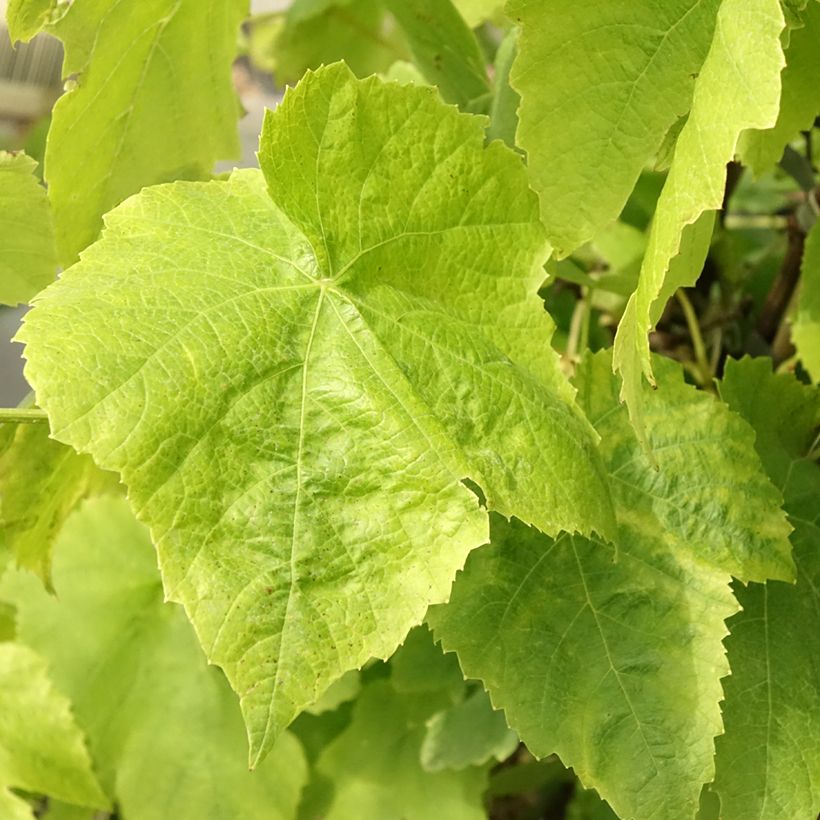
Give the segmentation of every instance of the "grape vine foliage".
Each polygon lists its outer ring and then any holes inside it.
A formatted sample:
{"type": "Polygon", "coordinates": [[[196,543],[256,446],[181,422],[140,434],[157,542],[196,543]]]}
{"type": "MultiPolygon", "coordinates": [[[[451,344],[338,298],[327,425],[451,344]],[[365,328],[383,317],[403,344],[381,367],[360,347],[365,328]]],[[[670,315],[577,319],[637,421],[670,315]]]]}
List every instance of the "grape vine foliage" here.
{"type": "Polygon", "coordinates": [[[263,13],[244,0],[8,0],[6,24],[20,66],[50,37],[62,43],[64,88],[41,122],[17,123],[0,151],[0,305],[28,307],[16,334],[30,395],[6,397],[0,413],[0,816],[52,820],[429,820],[433,819],[814,820],[820,807],[820,163],[820,1],[787,0],[295,0],[263,13]],[[252,157],[245,125],[256,112],[262,127],[252,157]]]}

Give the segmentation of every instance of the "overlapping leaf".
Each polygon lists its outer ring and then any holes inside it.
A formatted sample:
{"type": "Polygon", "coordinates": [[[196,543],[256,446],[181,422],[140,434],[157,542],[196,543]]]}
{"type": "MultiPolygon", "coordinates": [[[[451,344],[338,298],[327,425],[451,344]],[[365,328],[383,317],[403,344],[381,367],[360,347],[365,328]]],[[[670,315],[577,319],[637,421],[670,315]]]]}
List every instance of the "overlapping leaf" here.
{"type": "Polygon", "coordinates": [[[794,532],[792,536],[797,573],[796,586],[775,581],[735,589],[743,611],[729,621],[731,636],[725,641],[733,675],[725,682],[724,735],[717,739],[715,791],[719,794],[723,820],[743,820],[750,817],[772,820],[813,816],[820,804],[820,750],[816,741],[820,733],[820,503],[820,467],[808,458],[820,421],[820,393],[785,375],[773,376],[769,360],[728,361],[721,391],[723,398],[755,428],[758,453],[775,484],[781,488],[794,532]]]}
{"type": "MultiPolygon", "coordinates": [[[[89,502],[68,521],[59,542],[53,573],[57,597],[48,596],[29,575],[11,573],[4,581],[3,592],[18,603],[20,639],[38,649],[49,661],[56,681],[72,698],[78,720],[89,736],[90,748],[104,785],[128,820],[151,820],[173,816],[177,820],[276,820],[294,817],[307,769],[298,743],[287,733],[280,738],[268,759],[253,774],[247,771],[243,724],[233,694],[219,670],[209,667],[180,608],[165,603],[156,561],[146,530],[134,518],[123,499],[101,499],[89,502]]],[[[37,749],[51,748],[51,740],[39,737],[37,749]]]]}
{"type": "Polygon", "coordinates": [[[817,49],[820,38],[820,3],[812,0],[802,12],[804,25],[791,33],[788,47],[785,53],[786,67],[782,74],[782,91],[779,114],[774,127],[760,131],[750,131],[742,136],[739,146],[739,154],[744,164],[748,166],[758,175],[770,170],[781,158],[785,145],[802,130],[811,128],[820,109],[820,54],[817,49]]]}
{"type": "Polygon", "coordinates": [[[690,115],[677,141],[669,174],[658,203],[637,290],[629,301],[616,336],[614,363],[623,378],[622,398],[626,400],[639,437],[643,440],[644,430],[640,384],[643,375],[654,384],[647,337],[663,305],[661,299],[699,275],[699,266],[684,265],[668,276],[673,260],[698,243],[697,234],[704,224],[705,212],[720,209],[724,196],[726,165],[733,157],[742,131],[773,127],[778,117],[781,85],[780,74],[784,61],[780,37],[785,24],[779,0],[722,0],[712,45],[697,80],[690,115]]]}
{"type": "Polygon", "coordinates": [[[801,269],[801,279],[797,317],[792,330],[793,338],[802,362],[811,375],[815,382],[820,381],[820,220],[814,225],[806,239],[801,269]]]}
{"type": "Polygon", "coordinates": [[[611,506],[594,439],[549,351],[550,324],[536,295],[547,249],[519,157],[497,142],[483,149],[483,121],[441,104],[432,89],[355,80],[347,68],[337,64],[307,77],[266,122],[259,155],[264,172],[237,172],[228,182],[182,183],[147,190],[108,215],[105,236],[42,297],[25,322],[27,373],[52,421],[55,436],[122,474],[133,504],[154,532],[168,596],[184,603],[210,659],[222,665],[241,698],[256,760],[288,722],[345,671],[392,652],[430,603],[446,600],[452,579],[471,549],[487,541],[487,515],[461,480],[468,476],[483,488],[489,508],[520,517],[545,530],[611,531],[611,506]]]}
{"type": "Polygon", "coordinates": [[[709,50],[720,0],[629,0],[625,2],[597,1],[580,4],[571,0],[511,0],[507,14],[522,25],[518,57],[512,71],[511,84],[522,96],[518,142],[527,152],[531,181],[540,197],[542,217],[550,239],[561,257],[568,254],[618,215],[646,162],[659,148],[666,132],[689,108],[695,79],[709,50]]]}
{"type": "Polygon", "coordinates": [[[7,790],[14,787],[98,809],[108,808],[108,802],[94,776],[82,734],[71,713],[69,702],[51,683],[45,661],[29,648],[4,641],[0,646],[0,813],[9,820],[33,820],[34,815],[26,803],[7,790]]]}
{"type": "Polygon", "coordinates": [[[52,220],[46,193],[34,175],[36,162],[23,153],[15,154],[0,151],[0,303],[10,305],[27,302],[30,298],[54,279],[56,272],[56,256],[52,220]]]}
{"type": "Polygon", "coordinates": [[[428,81],[438,87],[443,99],[473,113],[485,113],[489,108],[491,93],[485,59],[475,37],[450,0],[385,0],[386,6],[393,14],[404,32],[416,63],[428,81]]]}
{"type": "Polygon", "coordinates": [[[486,780],[486,769],[475,766],[458,771],[446,770],[431,773],[422,767],[420,758],[426,723],[436,709],[444,705],[441,693],[426,692],[422,694],[399,693],[388,680],[374,682],[365,688],[355,706],[351,725],[324,750],[317,763],[317,771],[334,786],[327,810],[321,815],[328,820],[346,820],[351,817],[376,818],[380,820],[427,820],[433,816],[457,820],[480,820],[486,816],[481,802],[486,780]]]}
{"type": "Polygon", "coordinates": [[[76,454],[71,448],[50,439],[47,424],[2,424],[0,428],[0,522],[6,546],[16,558],[16,563],[36,573],[46,585],[50,586],[51,562],[54,542],[68,516],[84,498],[97,494],[116,492],[117,476],[96,468],[90,457],[76,454]]]}
{"type": "Polygon", "coordinates": [[[45,168],[54,213],[59,259],[67,264],[99,234],[102,214],[144,186],[180,178],[201,178],[210,173],[216,159],[234,156],[239,152],[236,124],[239,108],[230,80],[238,26],[247,9],[247,0],[141,0],[137,4],[115,0],[76,0],[49,30],[63,41],[65,48],[64,77],[73,77],[69,90],[55,104],[47,144],[45,168]]]}
{"type": "Polygon", "coordinates": [[[322,3],[311,0],[295,0],[285,12],[258,16],[251,21],[249,44],[251,57],[257,65],[272,72],[278,84],[295,84],[306,71],[343,59],[355,74],[362,77],[386,71],[395,61],[406,59],[409,54],[404,38],[393,20],[386,20],[384,0],[328,0],[322,3]]]}
{"type": "Polygon", "coordinates": [[[557,752],[587,786],[596,788],[622,818],[692,818],[702,786],[713,775],[713,737],[720,732],[721,677],[729,672],[721,642],[726,633],[724,619],[738,610],[729,587],[730,573],[742,578],[791,577],[787,523],[779,507],[780,496],[762,472],[750,427],[713,398],[685,385],[674,364],[657,362],[668,390],[647,396],[648,430],[660,470],[653,470],[632,431],[605,353],[582,364],[579,400],[600,433],[620,521],[615,555],[597,542],[567,534],[553,540],[521,524],[493,517],[491,545],[473,553],[455,584],[449,605],[432,609],[428,617],[445,648],[457,652],[466,675],[482,679],[529,749],[539,756],[557,752]]]}

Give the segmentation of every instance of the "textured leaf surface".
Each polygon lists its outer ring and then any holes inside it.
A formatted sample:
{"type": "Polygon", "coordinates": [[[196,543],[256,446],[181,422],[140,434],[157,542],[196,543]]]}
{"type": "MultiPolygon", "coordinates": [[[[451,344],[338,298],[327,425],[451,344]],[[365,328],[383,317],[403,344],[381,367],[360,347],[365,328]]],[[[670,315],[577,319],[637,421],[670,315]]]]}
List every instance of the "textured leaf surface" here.
{"type": "Polygon", "coordinates": [[[0,806],[3,810],[3,817],[32,817],[23,803],[7,792],[8,787],[15,787],[95,808],[103,809],[109,806],[91,770],[90,760],[81,733],[72,716],[68,699],[54,688],[44,660],[29,648],[8,642],[0,644],[0,806]]]}
{"type": "Polygon", "coordinates": [[[37,163],[23,153],[11,154],[0,150],[0,303],[10,305],[26,302],[56,277],[56,260],[52,220],[46,193],[33,173],[37,163]]]}
{"type": "Polygon", "coordinates": [[[352,721],[348,728],[326,748],[317,763],[317,771],[334,784],[333,797],[328,810],[322,816],[327,820],[347,820],[352,817],[375,818],[382,820],[428,820],[433,817],[461,820],[480,820],[486,816],[482,803],[482,794],[486,784],[486,769],[477,767],[456,771],[427,772],[422,768],[420,760],[421,748],[425,733],[425,722],[442,703],[440,693],[411,694],[398,692],[388,681],[379,681],[366,687],[355,706],[352,721]]]}
{"type": "Polygon", "coordinates": [[[519,741],[516,733],[508,728],[503,711],[493,709],[486,692],[479,688],[462,701],[435,714],[428,720],[426,732],[421,748],[421,763],[425,770],[433,772],[448,769],[462,770],[469,766],[482,765],[492,760],[503,761],[515,751],[519,741]]]}
{"type": "Polygon", "coordinates": [[[812,0],[803,12],[804,26],[791,33],[788,47],[785,53],[786,67],[782,74],[782,92],[779,115],[773,128],[745,133],[741,139],[738,152],[744,164],[749,166],[757,175],[767,172],[781,159],[785,145],[802,130],[811,128],[820,108],[820,3],[812,0]]]}
{"type": "MultiPolygon", "coordinates": [[[[777,119],[780,99],[780,74],[784,61],[780,40],[785,21],[778,0],[724,0],[720,8],[712,46],[697,79],[690,115],[678,139],[669,173],[658,203],[637,290],[630,299],[616,335],[614,362],[623,379],[622,397],[627,403],[640,438],[644,437],[640,383],[643,375],[654,384],[647,337],[662,306],[659,297],[670,294],[665,282],[671,263],[694,239],[703,222],[703,213],[720,209],[723,200],[727,162],[733,158],[740,135],[746,129],[772,127],[777,119]]],[[[680,272],[670,278],[679,283],[680,272]]]]}
{"type": "Polygon", "coordinates": [[[406,37],[415,61],[428,82],[437,86],[445,102],[457,104],[462,110],[484,114],[489,108],[491,93],[485,60],[476,38],[450,0],[386,0],[386,5],[396,18],[406,37]]]}
{"type": "Polygon", "coordinates": [[[79,455],[70,448],[51,439],[47,424],[0,424],[0,521],[6,545],[14,554],[17,564],[35,572],[49,587],[53,545],[66,519],[83,499],[96,494],[115,492],[118,484],[116,475],[99,470],[88,455],[79,455]]]}
{"type": "Polygon", "coordinates": [[[432,609],[428,618],[446,650],[456,650],[466,675],[484,680],[495,705],[504,708],[511,725],[536,756],[558,753],[588,787],[595,787],[622,818],[692,818],[703,783],[713,778],[713,737],[720,732],[721,677],[729,672],[721,642],[726,633],[724,619],[738,610],[728,585],[730,576],[789,575],[788,528],[779,507],[779,495],[762,474],[749,427],[714,399],[685,385],[670,363],[658,364],[670,389],[647,396],[648,428],[660,469],[652,469],[629,425],[606,354],[599,354],[583,364],[579,398],[599,432],[613,487],[619,524],[615,561],[604,545],[566,534],[554,541],[519,523],[493,517],[491,545],[473,553],[455,584],[449,605],[432,609]]]}
{"type": "Polygon", "coordinates": [[[55,219],[59,259],[66,265],[99,235],[102,214],[144,186],[180,178],[199,178],[211,172],[215,160],[239,154],[236,126],[239,108],[230,79],[238,26],[247,9],[247,0],[141,0],[137,3],[114,0],[76,0],[52,30],[65,43],[64,77],[77,76],[71,87],[55,104],[47,144],[45,170],[55,219]]]}
{"type": "Polygon", "coordinates": [[[287,723],[345,671],[391,653],[432,602],[443,602],[469,550],[487,541],[487,515],[460,480],[468,476],[483,488],[490,508],[521,517],[546,530],[610,531],[610,500],[590,429],[549,351],[550,323],[536,294],[546,249],[520,159],[498,142],[484,150],[482,121],[439,103],[432,89],[357,80],[340,64],[308,77],[267,120],[259,153],[266,181],[258,171],[236,172],[228,182],[183,183],[146,190],[109,215],[104,237],[43,296],[24,324],[28,375],[53,423],[54,435],[122,474],[134,507],[153,530],[168,595],[185,605],[210,659],[222,665],[242,700],[255,760],[287,723]]]}
{"type": "Polygon", "coordinates": [[[816,383],[820,380],[820,220],[814,225],[806,239],[801,269],[801,279],[797,317],[792,329],[792,336],[802,362],[816,383]]]}
{"type": "Polygon", "coordinates": [[[667,131],[688,109],[696,76],[709,50],[719,0],[631,0],[627,2],[596,1],[580,4],[571,0],[511,0],[507,13],[522,26],[511,85],[522,95],[518,143],[528,154],[531,182],[541,198],[541,214],[550,239],[560,256],[565,256],[618,216],[648,159],[657,151],[667,131]]]}
{"type": "Polygon", "coordinates": [[[797,570],[796,586],[773,581],[735,589],[743,611],[729,621],[731,635],[725,642],[733,675],[724,683],[726,697],[724,707],[725,734],[717,739],[715,791],[720,795],[722,819],[731,820],[813,817],[820,803],[820,750],[816,741],[820,734],[820,506],[820,467],[806,457],[814,441],[820,419],[820,393],[787,376],[773,376],[769,360],[728,361],[721,391],[723,398],[755,428],[760,456],[774,483],[782,489],[789,518],[794,527],[792,539],[797,570]]]}
{"type": "Polygon", "coordinates": [[[54,567],[55,598],[47,595],[30,576],[10,574],[4,582],[4,592],[18,603],[20,638],[47,656],[57,683],[72,697],[78,720],[89,735],[91,751],[104,785],[129,820],[150,820],[169,817],[181,820],[275,820],[293,817],[307,771],[299,745],[289,733],[281,736],[269,758],[253,773],[247,772],[243,724],[234,697],[219,669],[208,667],[182,610],[165,603],[154,553],[144,527],[137,522],[122,499],[100,499],[87,504],[69,520],[60,539],[54,567]]]}

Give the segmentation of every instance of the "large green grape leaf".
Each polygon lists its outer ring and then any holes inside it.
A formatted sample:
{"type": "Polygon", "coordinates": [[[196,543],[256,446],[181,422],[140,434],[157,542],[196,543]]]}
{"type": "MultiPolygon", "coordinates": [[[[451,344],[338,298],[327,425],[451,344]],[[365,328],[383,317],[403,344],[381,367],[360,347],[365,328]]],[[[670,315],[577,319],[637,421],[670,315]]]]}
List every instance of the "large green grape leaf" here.
{"type": "Polygon", "coordinates": [[[486,113],[490,107],[491,92],[486,63],[476,38],[450,0],[385,0],[386,6],[396,18],[406,37],[415,61],[428,82],[437,86],[443,99],[473,113],[486,113]]]}
{"type": "Polygon", "coordinates": [[[487,541],[487,514],[461,480],[468,477],[483,488],[490,509],[517,515],[542,529],[611,532],[611,502],[592,433],[549,351],[551,324],[536,294],[547,249],[520,159],[497,141],[484,150],[483,121],[441,104],[432,89],[358,80],[340,63],[308,76],[267,119],[259,152],[263,171],[236,172],[228,182],[180,183],[146,190],[107,216],[105,235],[39,299],[19,335],[26,341],[27,375],[51,418],[54,436],[122,474],[133,505],[153,531],[168,597],[184,604],[210,659],[222,666],[241,697],[255,761],[283,727],[342,673],[374,657],[388,657],[430,603],[446,601],[453,578],[471,549],[487,541]]]}
{"type": "Polygon", "coordinates": [[[786,375],[773,376],[769,360],[728,361],[721,389],[721,396],[755,428],[760,456],[773,481],[782,489],[789,518],[794,528],[792,540],[797,571],[796,586],[773,581],[736,588],[736,594],[743,610],[729,621],[731,636],[725,641],[732,674],[724,684],[726,697],[723,709],[725,734],[717,739],[715,791],[720,795],[721,819],[734,820],[814,817],[820,801],[820,636],[820,467],[807,457],[816,437],[820,414],[820,392],[786,375]]]}
{"type": "Polygon", "coordinates": [[[792,329],[792,336],[802,362],[811,375],[815,382],[820,381],[820,221],[816,221],[806,239],[801,267],[801,280],[796,321],[792,329]]]}
{"type": "Polygon", "coordinates": [[[122,499],[99,499],[89,502],[67,522],[59,541],[53,572],[57,598],[47,595],[29,575],[10,573],[3,582],[3,594],[18,603],[19,638],[47,657],[57,684],[71,696],[79,722],[88,734],[90,748],[103,784],[129,820],[222,820],[239,817],[245,820],[288,820],[294,816],[307,768],[299,745],[288,732],[281,736],[268,759],[253,773],[247,770],[243,725],[235,699],[220,670],[209,667],[180,608],[165,603],[155,555],[146,531],[122,499]]]}
{"type": "Polygon", "coordinates": [[[742,137],[737,151],[744,164],[749,166],[757,176],[768,171],[781,159],[785,145],[797,135],[799,131],[811,128],[820,109],[820,10],[820,3],[812,0],[803,12],[804,26],[792,32],[786,52],[786,67],[782,74],[782,93],[779,113],[776,124],[772,128],[747,132],[742,137]]]}
{"type": "Polygon", "coordinates": [[[93,808],[104,809],[110,807],[91,769],[91,763],[80,731],[72,716],[69,701],[52,684],[45,661],[29,648],[13,643],[0,643],[0,813],[3,818],[34,818],[26,804],[8,791],[11,786],[93,808]]]}
{"type": "Polygon", "coordinates": [[[729,671],[721,641],[727,632],[723,620],[738,610],[729,586],[730,573],[743,577],[791,577],[788,530],[777,492],[762,472],[751,428],[715,399],[684,384],[676,364],[657,362],[670,388],[647,396],[648,430],[660,470],[654,471],[631,429],[625,409],[620,404],[608,354],[601,353],[581,364],[579,399],[601,436],[620,523],[614,554],[596,541],[565,534],[553,540],[518,522],[493,517],[491,546],[475,551],[455,583],[449,604],[433,608],[427,618],[446,649],[456,651],[466,676],[483,679],[496,706],[505,708],[509,723],[538,757],[557,752],[587,786],[596,788],[622,818],[675,820],[694,816],[702,784],[713,778],[713,737],[721,731],[721,678],[729,671]]]}
{"type": "Polygon", "coordinates": [[[14,154],[0,151],[0,303],[10,305],[27,302],[30,298],[54,279],[56,272],[56,256],[52,220],[46,192],[33,173],[37,163],[23,153],[14,154]]]}
{"type": "MultiPolygon", "coordinates": [[[[670,170],[658,203],[637,289],[630,299],[618,328],[615,344],[614,363],[623,378],[622,398],[626,401],[640,439],[644,436],[640,383],[643,375],[654,385],[648,337],[662,306],[659,297],[668,295],[671,287],[665,280],[673,260],[695,241],[693,237],[704,224],[705,212],[718,210],[723,202],[727,162],[733,158],[742,131],[772,127],[777,120],[781,87],[780,74],[784,61],[780,38],[785,23],[778,0],[723,0],[719,11],[712,46],[697,79],[690,115],[678,138],[670,170]]],[[[687,280],[686,266],[669,278],[672,284],[687,280]]],[[[699,269],[689,269],[688,274],[698,275],[699,269]]]]}
{"type": "Polygon", "coordinates": [[[507,13],[522,26],[511,82],[522,98],[517,143],[527,152],[531,181],[540,197],[542,218],[559,256],[567,255],[618,216],[648,159],[657,151],[670,127],[688,110],[695,78],[708,52],[720,0],[595,0],[581,4],[571,0],[510,0],[507,13]]]}
{"type": "Polygon", "coordinates": [[[17,564],[35,572],[49,588],[53,545],[67,517],[83,499],[95,494],[115,492],[117,487],[117,475],[99,470],[88,455],[79,455],[70,448],[50,438],[47,424],[0,424],[0,522],[6,545],[16,557],[17,564]]]}
{"type": "Polygon", "coordinates": [[[65,45],[64,77],[73,77],[69,90],[55,104],[46,149],[45,169],[55,221],[59,259],[65,264],[73,262],[79,252],[98,236],[102,214],[146,185],[181,178],[200,178],[210,173],[216,159],[239,155],[236,124],[240,108],[230,81],[239,23],[247,10],[247,0],[141,0],[137,3],[114,0],[74,0],[66,14],[50,29],[65,45]]]}
{"type": "Polygon", "coordinates": [[[316,765],[317,773],[334,786],[330,803],[321,816],[327,820],[347,820],[352,817],[375,818],[382,820],[428,820],[434,816],[455,820],[480,820],[486,816],[481,801],[486,782],[486,768],[474,766],[461,770],[425,771],[421,764],[421,749],[425,734],[425,723],[445,702],[441,692],[405,693],[397,691],[387,679],[366,686],[355,706],[351,723],[321,754],[316,765]]]}

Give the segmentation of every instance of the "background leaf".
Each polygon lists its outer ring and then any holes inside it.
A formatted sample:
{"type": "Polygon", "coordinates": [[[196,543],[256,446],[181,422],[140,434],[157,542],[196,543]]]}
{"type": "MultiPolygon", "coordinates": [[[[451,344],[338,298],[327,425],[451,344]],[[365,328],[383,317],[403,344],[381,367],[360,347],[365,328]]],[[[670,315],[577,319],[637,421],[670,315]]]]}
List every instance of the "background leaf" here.
{"type": "MultiPolygon", "coordinates": [[[[30,577],[12,572],[3,580],[3,594],[18,604],[20,640],[37,648],[48,659],[57,683],[72,696],[77,718],[89,736],[91,751],[103,783],[128,820],[151,820],[162,817],[196,820],[223,820],[227,817],[272,820],[293,818],[306,775],[306,766],[298,743],[287,733],[280,738],[268,759],[252,774],[247,769],[242,720],[233,695],[220,671],[208,666],[181,609],[165,603],[155,557],[145,528],[135,521],[125,502],[117,498],[89,502],[69,520],[59,540],[54,569],[55,598],[44,593],[30,577]]],[[[41,739],[38,748],[49,748],[50,741],[41,739]]]]}

